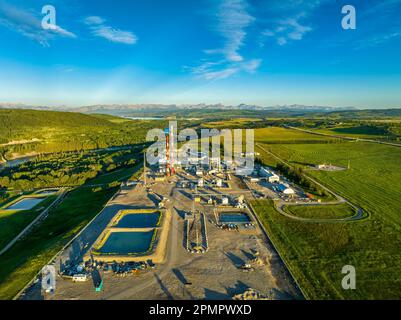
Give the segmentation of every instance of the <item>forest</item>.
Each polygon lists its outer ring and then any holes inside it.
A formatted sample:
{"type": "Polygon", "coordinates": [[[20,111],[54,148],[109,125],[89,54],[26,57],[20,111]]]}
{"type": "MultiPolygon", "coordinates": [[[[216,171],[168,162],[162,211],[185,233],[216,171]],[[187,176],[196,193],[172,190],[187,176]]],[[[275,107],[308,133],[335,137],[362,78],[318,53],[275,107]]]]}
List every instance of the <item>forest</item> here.
{"type": "Polygon", "coordinates": [[[156,128],[164,128],[166,121],[133,121],[111,116],[97,115],[88,115],[70,112],[0,109],[0,148],[0,162],[2,155],[3,161],[8,160],[28,154],[41,154],[61,152],[87,150],[137,144],[143,142],[149,129],[156,128]]]}
{"type": "Polygon", "coordinates": [[[112,172],[122,168],[131,167],[137,163],[137,159],[141,157],[143,145],[138,145],[126,149],[111,151],[105,150],[55,153],[36,157],[30,161],[15,167],[7,168],[0,171],[0,188],[6,189],[23,190],[23,191],[47,187],[76,186],[82,185],[90,179],[94,178],[100,174],[112,172]]]}

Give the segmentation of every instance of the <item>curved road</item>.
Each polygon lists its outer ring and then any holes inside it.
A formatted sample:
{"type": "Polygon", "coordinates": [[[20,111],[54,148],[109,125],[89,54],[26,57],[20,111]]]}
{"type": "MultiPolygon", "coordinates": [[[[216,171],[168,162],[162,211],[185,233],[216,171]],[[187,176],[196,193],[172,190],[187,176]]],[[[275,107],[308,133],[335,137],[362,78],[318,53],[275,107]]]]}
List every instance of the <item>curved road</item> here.
{"type": "MultiPolygon", "coordinates": [[[[275,207],[279,213],[288,218],[295,220],[304,222],[325,223],[334,223],[354,221],[360,220],[366,218],[362,209],[358,207],[352,203],[335,192],[331,190],[319,182],[315,179],[309,176],[304,173],[304,177],[306,178],[320,187],[331,194],[336,197],[337,201],[325,202],[321,203],[317,202],[309,203],[305,204],[289,203],[281,201],[274,202],[275,207]],[[349,205],[356,211],[356,214],[352,216],[343,218],[329,218],[325,219],[313,218],[307,218],[295,216],[288,213],[282,209],[286,206],[320,206],[329,205],[342,204],[345,203],[349,205]]],[[[292,167],[291,165],[286,162],[276,155],[269,151],[259,144],[256,144],[261,150],[267,153],[286,165],[292,167]]]]}

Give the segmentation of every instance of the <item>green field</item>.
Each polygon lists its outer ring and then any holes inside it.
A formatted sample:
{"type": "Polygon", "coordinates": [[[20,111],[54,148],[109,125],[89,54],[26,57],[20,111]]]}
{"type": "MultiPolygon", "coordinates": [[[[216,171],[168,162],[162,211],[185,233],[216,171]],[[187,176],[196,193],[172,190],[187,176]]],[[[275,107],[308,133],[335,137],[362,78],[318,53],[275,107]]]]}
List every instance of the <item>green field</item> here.
{"type": "Polygon", "coordinates": [[[315,219],[315,218],[320,219],[334,219],[345,218],[350,217],[356,214],[356,210],[347,204],[339,204],[337,205],[331,205],[297,206],[286,206],[284,209],[285,211],[298,217],[308,218],[315,219]]]}
{"type": "Polygon", "coordinates": [[[343,125],[329,128],[310,130],[318,133],[322,133],[332,135],[350,137],[355,138],[378,139],[385,139],[389,133],[384,130],[379,128],[365,125],[357,125],[353,126],[349,125],[343,125]]]}
{"type": "MultiPolygon", "coordinates": [[[[401,148],[370,143],[361,142],[281,144],[264,142],[263,146],[292,165],[304,167],[315,164],[326,163],[346,167],[350,164],[349,170],[331,172],[321,171],[307,171],[307,173],[363,210],[370,218],[355,222],[331,224],[305,223],[290,220],[278,214],[267,205],[258,204],[256,209],[267,222],[270,234],[282,254],[290,265],[309,298],[335,298],[380,299],[401,298],[401,214],[400,206],[401,192],[401,148]],[[355,265],[357,274],[357,290],[345,291],[340,288],[341,267],[347,264],[355,265]]],[[[261,151],[261,157],[265,163],[274,166],[278,161],[272,156],[261,151]]],[[[258,141],[266,141],[265,136],[258,136],[258,141]]],[[[257,130],[257,135],[265,132],[257,130]]],[[[293,137],[293,131],[287,133],[293,137]]]]}
{"type": "Polygon", "coordinates": [[[309,143],[335,143],[340,141],[339,139],[310,134],[299,131],[293,130],[277,127],[268,127],[270,128],[255,129],[255,142],[260,143],[280,144],[309,143]]]}

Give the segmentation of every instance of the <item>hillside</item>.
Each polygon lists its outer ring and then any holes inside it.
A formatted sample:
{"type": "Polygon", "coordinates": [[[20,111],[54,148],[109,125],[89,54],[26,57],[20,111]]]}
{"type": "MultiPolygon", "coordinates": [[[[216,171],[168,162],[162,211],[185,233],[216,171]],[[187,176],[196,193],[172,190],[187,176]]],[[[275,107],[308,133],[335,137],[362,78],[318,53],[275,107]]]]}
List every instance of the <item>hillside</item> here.
{"type": "Polygon", "coordinates": [[[126,120],[110,116],[96,115],[88,115],[71,112],[65,112],[12,109],[0,110],[0,126],[2,129],[0,133],[0,151],[4,158],[8,159],[32,152],[41,153],[103,148],[113,146],[132,144],[143,142],[145,136],[148,129],[159,125],[152,121],[136,121],[126,120]]]}
{"type": "Polygon", "coordinates": [[[325,116],[336,118],[336,117],[340,118],[349,119],[367,119],[390,118],[401,118],[401,107],[396,109],[381,109],[359,110],[348,110],[339,112],[335,111],[329,113],[325,116]]]}

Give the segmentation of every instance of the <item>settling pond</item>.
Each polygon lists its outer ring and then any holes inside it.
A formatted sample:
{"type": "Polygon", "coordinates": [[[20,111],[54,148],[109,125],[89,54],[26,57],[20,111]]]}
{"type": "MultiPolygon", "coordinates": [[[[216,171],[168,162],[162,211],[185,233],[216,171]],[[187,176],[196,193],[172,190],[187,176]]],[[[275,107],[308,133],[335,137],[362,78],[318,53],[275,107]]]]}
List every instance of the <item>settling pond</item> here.
{"type": "Polygon", "coordinates": [[[130,213],[126,214],[119,220],[115,226],[115,227],[120,228],[152,228],[157,226],[159,221],[160,216],[160,212],[156,212],[152,213],[134,213],[130,214],[130,213]]]}
{"type": "Polygon", "coordinates": [[[29,210],[33,208],[40,203],[46,199],[44,198],[24,198],[7,207],[6,210],[29,210]]]}
{"type": "Polygon", "coordinates": [[[220,223],[249,223],[250,221],[250,219],[248,215],[244,213],[238,212],[226,212],[224,213],[220,213],[219,220],[220,218],[220,223]]]}
{"type": "Polygon", "coordinates": [[[121,255],[138,254],[147,252],[150,248],[153,236],[156,231],[154,230],[144,232],[111,232],[108,237],[103,246],[99,249],[97,251],[102,254],[117,255],[121,255]]]}

